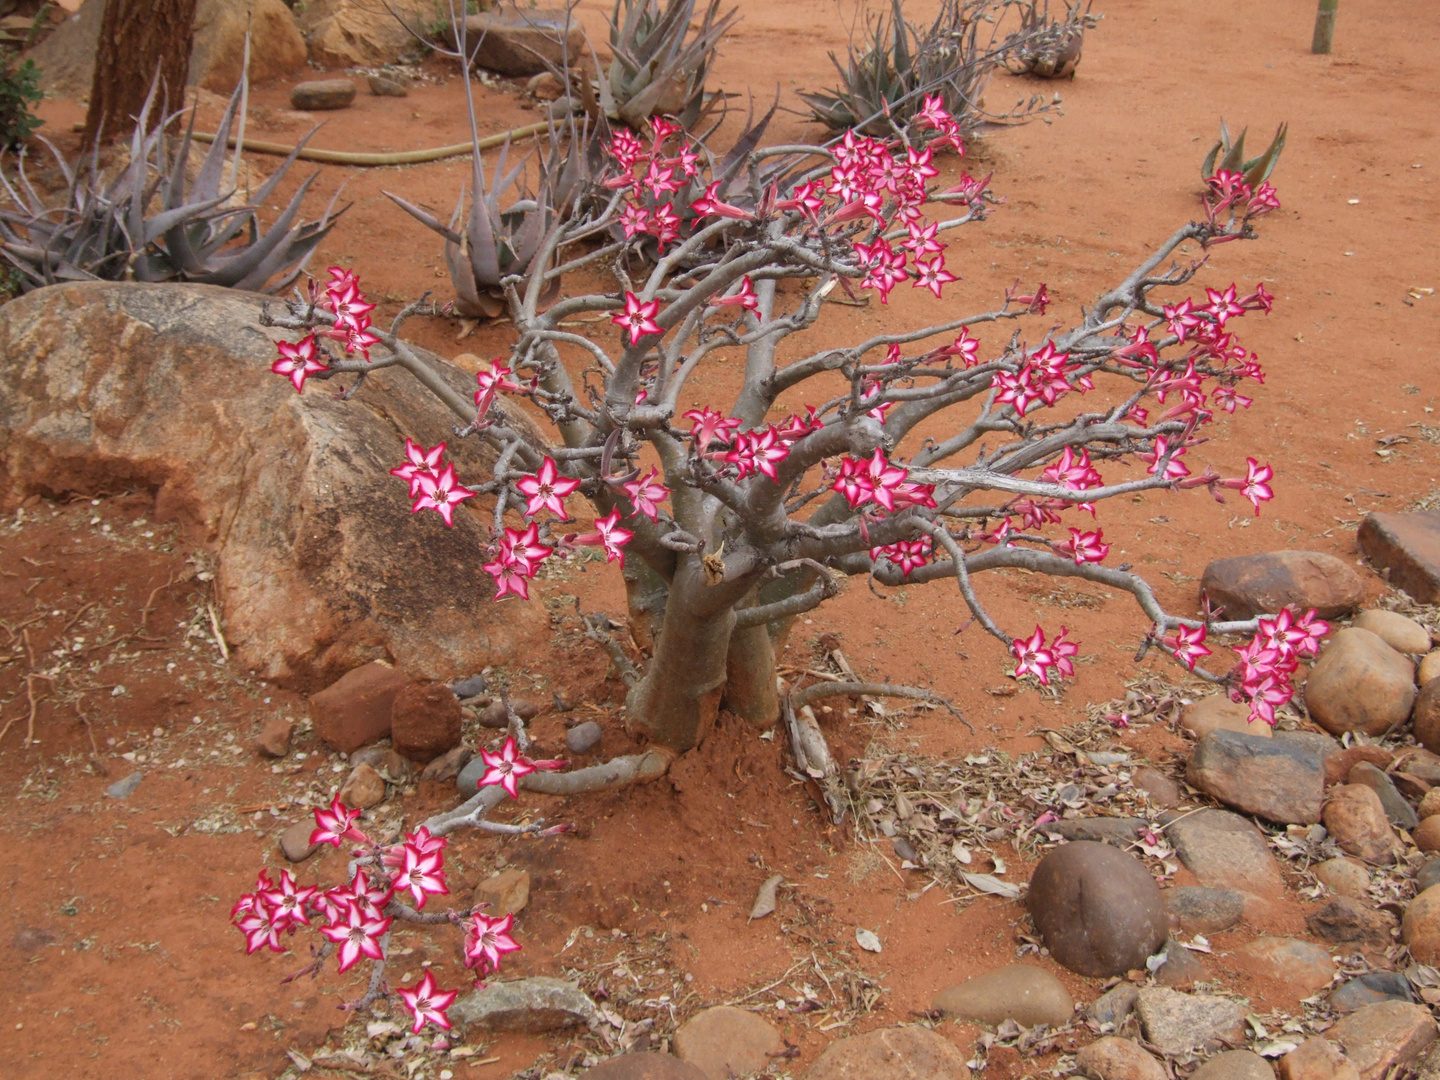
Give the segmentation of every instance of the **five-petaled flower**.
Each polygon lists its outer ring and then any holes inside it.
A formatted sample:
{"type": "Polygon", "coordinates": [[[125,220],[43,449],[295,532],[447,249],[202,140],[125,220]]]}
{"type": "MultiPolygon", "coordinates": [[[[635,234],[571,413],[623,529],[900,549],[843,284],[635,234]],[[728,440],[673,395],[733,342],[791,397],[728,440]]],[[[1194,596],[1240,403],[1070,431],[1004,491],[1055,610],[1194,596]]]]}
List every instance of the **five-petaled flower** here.
{"type": "Polygon", "coordinates": [[[436,447],[425,448],[407,437],[405,445],[406,462],[400,466],[390,469],[390,474],[408,482],[412,499],[420,495],[421,488],[418,478],[422,474],[436,475],[446,449],[446,442],[441,442],[436,447]]]}
{"type": "Polygon", "coordinates": [[[363,956],[376,960],[384,960],[384,953],[379,940],[389,929],[393,920],[389,917],[381,917],[359,904],[351,903],[332,924],[320,928],[320,933],[338,946],[338,970],[343,974],[363,956]]]}
{"type": "Polygon", "coordinates": [[[347,838],[362,843],[369,839],[353,825],[360,816],[360,810],[347,808],[340,800],[338,794],[333,799],[329,811],[318,807],[313,811],[317,828],[311,832],[309,842],[312,846],[321,843],[329,843],[337,847],[347,838]]]}
{"type": "Polygon", "coordinates": [[[1056,638],[1047,645],[1045,634],[1038,624],[1034,633],[1029,639],[1016,639],[1012,642],[1011,651],[1018,663],[1012,677],[1018,678],[1025,674],[1033,674],[1042,685],[1049,686],[1049,672],[1052,667],[1063,676],[1073,676],[1074,671],[1071,659],[1078,651],[1078,644],[1064,640],[1068,632],[1066,627],[1062,626],[1056,638]]]}
{"type": "Polygon", "coordinates": [[[1207,626],[1201,625],[1193,628],[1183,626],[1177,627],[1175,634],[1162,640],[1178,660],[1186,664],[1187,668],[1192,671],[1198,659],[1211,654],[1211,650],[1203,644],[1207,635],[1207,626]]]}
{"type": "Polygon", "coordinates": [[[670,490],[660,483],[658,471],[652,466],[648,475],[625,483],[622,486],[634,506],[634,512],[643,515],[653,522],[658,520],[658,504],[670,495],[670,490]]]}
{"type": "Polygon", "coordinates": [[[517,480],[517,486],[527,499],[524,515],[532,517],[543,509],[547,509],[563,519],[569,520],[563,501],[581,485],[579,480],[560,476],[554,459],[546,456],[536,474],[527,475],[517,480]]]}
{"type": "Polygon", "coordinates": [[[654,320],[659,310],[659,302],[655,300],[644,301],[628,290],[624,295],[624,310],[611,317],[611,321],[627,331],[632,347],[646,336],[662,333],[664,329],[654,320]]]}
{"type": "Polygon", "coordinates": [[[328,365],[323,362],[315,333],[310,333],[298,343],[292,343],[282,341],[277,343],[279,357],[271,366],[271,371],[288,377],[298,392],[303,392],[304,383],[310,375],[329,370],[328,365]]]}
{"type": "Polygon", "coordinates": [[[425,509],[432,509],[438,512],[447,526],[453,527],[453,512],[462,500],[474,497],[475,493],[459,484],[452,465],[447,463],[438,476],[429,473],[417,474],[416,478],[422,492],[412,505],[412,514],[425,509]]]}
{"type": "Polygon", "coordinates": [[[464,944],[465,966],[479,971],[483,978],[486,971],[497,971],[505,954],[522,949],[511,934],[514,920],[513,914],[493,918],[480,914],[472,914],[466,924],[464,944]]]}
{"type": "Polygon", "coordinates": [[[517,782],[523,777],[538,770],[557,770],[568,766],[568,761],[555,759],[533,760],[520,753],[513,736],[509,736],[498,753],[481,748],[481,757],[486,769],[476,785],[481,788],[499,784],[512,799],[518,797],[517,782]]]}
{"type": "Polygon", "coordinates": [[[452,1026],[445,1012],[459,995],[457,991],[439,991],[432,972],[427,970],[418,984],[410,988],[403,987],[397,988],[397,994],[414,1016],[412,1033],[418,1034],[428,1022],[433,1024],[448,1031],[452,1026]]]}
{"type": "Polygon", "coordinates": [[[407,843],[404,848],[404,861],[394,881],[395,888],[410,891],[418,908],[423,908],[429,894],[448,894],[443,871],[443,857],[437,850],[425,854],[407,843]]]}

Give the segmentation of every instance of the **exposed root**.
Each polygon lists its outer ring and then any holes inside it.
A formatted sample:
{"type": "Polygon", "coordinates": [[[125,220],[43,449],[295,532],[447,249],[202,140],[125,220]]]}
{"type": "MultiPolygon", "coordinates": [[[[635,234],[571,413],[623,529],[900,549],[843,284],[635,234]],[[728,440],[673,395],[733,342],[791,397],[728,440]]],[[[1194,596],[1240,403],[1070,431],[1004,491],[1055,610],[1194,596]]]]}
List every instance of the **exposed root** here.
{"type": "Polygon", "coordinates": [[[848,803],[837,765],[812,710],[806,705],[795,708],[792,699],[794,694],[782,698],[781,712],[790,741],[791,748],[799,774],[815,783],[819,789],[819,799],[828,807],[833,824],[839,824],[846,814],[848,803]]]}
{"type": "Polygon", "coordinates": [[[819,683],[792,693],[789,697],[792,708],[799,710],[822,698],[840,696],[890,696],[937,703],[942,705],[973,732],[974,728],[954,706],[949,700],[926,689],[892,684],[861,682],[836,682],[819,683]]]}

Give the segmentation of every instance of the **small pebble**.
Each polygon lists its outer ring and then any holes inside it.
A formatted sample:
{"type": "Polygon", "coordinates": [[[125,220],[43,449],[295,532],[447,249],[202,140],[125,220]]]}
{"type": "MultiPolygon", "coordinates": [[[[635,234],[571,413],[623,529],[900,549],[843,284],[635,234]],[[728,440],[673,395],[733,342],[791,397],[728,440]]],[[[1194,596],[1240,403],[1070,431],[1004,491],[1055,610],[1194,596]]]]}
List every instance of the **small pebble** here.
{"type": "Polygon", "coordinates": [[[589,752],[599,744],[603,735],[603,729],[596,721],[587,721],[577,725],[566,732],[565,739],[566,747],[571,753],[578,754],[589,752]]]}
{"type": "Polygon", "coordinates": [[[140,772],[134,772],[121,780],[109,785],[106,790],[106,795],[112,798],[124,800],[130,796],[144,778],[144,774],[140,772]]]}

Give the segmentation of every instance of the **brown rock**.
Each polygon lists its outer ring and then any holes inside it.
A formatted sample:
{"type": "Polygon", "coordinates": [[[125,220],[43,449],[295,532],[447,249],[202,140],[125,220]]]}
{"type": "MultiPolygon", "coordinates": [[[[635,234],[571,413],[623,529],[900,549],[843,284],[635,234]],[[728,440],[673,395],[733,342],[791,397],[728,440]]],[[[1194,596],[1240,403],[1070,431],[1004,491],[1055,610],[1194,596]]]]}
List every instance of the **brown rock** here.
{"type": "Polygon", "coordinates": [[[1414,665],[1408,658],[1394,651],[1380,638],[1366,630],[1350,627],[1337,631],[1314,665],[1304,689],[1304,702],[1314,721],[1333,734],[1354,731],[1379,737],[1406,719],[1415,700],[1414,665]]]}
{"type": "Polygon", "coordinates": [[[293,87],[290,94],[290,101],[293,108],[304,111],[324,111],[345,108],[352,104],[356,95],[356,88],[350,79],[339,79],[317,80],[302,82],[293,87]]]}
{"type": "Polygon", "coordinates": [[[1437,1038],[1436,1021],[1425,1006],[1401,1001],[1387,1001],[1365,1007],[1346,1017],[1326,1032],[1327,1038],[1339,1044],[1346,1056],[1360,1072],[1361,1080],[1380,1080],[1398,1066],[1402,1067],[1416,1060],[1437,1038]]]}
{"type": "Polygon", "coordinates": [[[1440,885],[1434,885],[1419,893],[1406,908],[1401,924],[1402,934],[1401,939],[1410,949],[1411,953],[1419,963],[1433,965],[1440,964],[1440,885]]]}
{"type": "Polygon", "coordinates": [[[1278,1072],[1281,1080],[1360,1080],[1360,1074],[1355,1065],[1348,1060],[1338,1045],[1325,1038],[1317,1036],[1305,1040],[1298,1048],[1283,1056],[1278,1063],[1278,1072]]]}
{"type": "Polygon", "coordinates": [[[1414,619],[1396,612],[1377,609],[1369,609],[1359,613],[1353,621],[1353,626],[1373,632],[1399,653],[1415,655],[1427,653],[1431,647],[1431,640],[1428,631],[1414,619]]]}
{"type": "Polygon", "coordinates": [[[1420,662],[1417,673],[1417,683],[1422,686],[1428,682],[1440,676],[1440,648],[1427,654],[1420,662]]]}
{"type": "Polygon", "coordinates": [[[473,751],[468,747],[462,745],[455,747],[429,762],[420,773],[420,779],[441,782],[455,779],[473,756],[473,751]]]}
{"type": "Polygon", "coordinates": [[[428,33],[437,15],[435,0],[387,0],[383,5],[367,0],[307,0],[300,10],[299,23],[313,61],[323,68],[375,67],[394,63],[417,51],[417,43],[405,26],[414,27],[422,33],[428,33]]]}
{"type": "Polygon", "coordinates": [[[1440,814],[1440,789],[1432,789],[1423,796],[1417,809],[1417,814],[1422,820],[1440,814]]]}
{"type": "Polygon", "coordinates": [[[1402,770],[1408,774],[1432,785],[1440,785],[1440,756],[1422,747],[1406,747],[1396,752],[1390,771],[1402,770]]]}
{"type": "Polygon", "coordinates": [[[485,913],[491,917],[518,913],[528,905],[531,881],[529,871],[510,867],[475,885],[474,903],[485,903],[489,905],[485,913]]]}
{"type": "Polygon", "coordinates": [[[275,713],[267,717],[255,741],[256,750],[263,756],[271,758],[283,758],[289,751],[292,726],[292,721],[287,717],[275,713]]]}
{"type": "Polygon", "coordinates": [[[1135,770],[1132,776],[1132,784],[1145,792],[1151,804],[1166,809],[1173,808],[1181,803],[1183,795],[1179,786],[1172,778],[1156,769],[1146,766],[1135,770]]]}
{"type": "Polygon", "coordinates": [[[353,808],[366,809],[379,804],[385,798],[386,786],[385,781],[376,769],[371,766],[361,764],[352,769],[345,783],[341,788],[338,794],[340,801],[347,806],[353,808]]]}
{"type": "MultiPolygon", "coordinates": [[[[529,76],[545,71],[548,64],[560,68],[574,65],[585,53],[585,39],[578,21],[573,21],[566,33],[564,11],[557,9],[529,9],[510,14],[482,14],[468,16],[465,21],[467,45],[473,52],[478,66],[509,76],[529,76]]],[[[446,39],[454,45],[454,33],[450,30],[446,39]]]]}
{"type": "MultiPolygon", "coordinates": [[[[482,726],[495,729],[503,729],[509,726],[507,707],[503,701],[497,701],[477,712],[477,720],[482,726]]],[[[545,707],[540,703],[524,698],[511,698],[509,705],[523,721],[529,721],[545,711],[545,707]]]]}
{"type": "Polygon", "coordinates": [[[1302,997],[1312,994],[1329,985],[1336,969],[1327,950],[1309,942],[1291,938],[1261,937],[1236,951],[1247,956],[1261,973],[1301,992],[1302,997]]]}
{"type": "Polygon", "coordinates": [[[426,763],[453,748],[460,742],[462,731],[462,717],[459,702],[448,686],[438,682],[416,682],[405,685],[394,697],[391,716],[391,734],[395,750],[412,761],[426,763]]]}
{"type": "Polygon", "coordinates": [[[1417,848],[1423,852],[1431,852],[1440,851],[1440,816],[1433,815],[1424,819],[1415,829],[1412,833],[1412,840],[1417,848]]]}
{"type": "Polygon", "coordinates": [[[540,101],[554,101],[566,95],[569,91],[568,85],[552,72],[547,70],[533,76],[526,84],[526,92],[540,101]]]}
{"type": "Polygon", "coordinates": [[[1292,731],[1274,730],[1271,736],[1278,741],[1289,743],[1309,749],[1319,754],[1322,758],[1326,758],[1342,749],[1340,742],[1330,735],[1322,731],[1297,729],[1292,731]]]}
{"type": "Polygon", "coordinates": [[[1234,1001],[1216,996],[1183,993],[1166,987],[1147,987],[1138,992],[1137,1011],[1143,1032],[1148,1042],[1163,1054],[1177,1055],[1198,1049],[1216,1049],[1243,1040],[1245,1010],[1234,1001]]]}
{"type": "Polygon", "coordinates": [[[287,860],[294,863],[303,861],[322,848],[322,844],[311,844],[309,838],[315,827],[314,820],[303,819],[283,830],[279,842],[280,850],[287,860]]]}
{"type": "Polygon", "coordinates": [[[1190,1076],[1190,1080],[1274,1080],[1274,1073],[1270,1065],[1263,1057],[1249,1050],[1229,1050],[1212,1057],[1190,1076]]]}
{"type": "Polygon", "coordinates": [[[1161,985],[1181,990],[1189,990],[1197,983],[1210,982],[1211,974],[1202,962],[1189,950],[1172,939],[1165,946],[1165,960],[1154,972],[1155,981],[1161,985]]]}
{"type": "Polygon", "coordinates": [[[1027,1028],[1043,1024],[1053,1027],[1063,1026],[1071,1020],[1074,1009],[1073,999],[1062,983],[1050,972],[1032,965],[1014,964],[984,974],[938,992],[933,999],[932,1008],[954,1018],[992,1026],[1011,1020],[1027,1028]]]}
{"type": "Polygon", "coordinates": [[[1114,1036],[1106,1036],[1082,1048],[1076,1057],[1076,1065],[1085,1075],[1101,1080],[1165,1080],[1167,1074],[1156,1059],[1133,1040],[1114,1036]]]}
{"type": "Polygon", "coordinates": [[[1186,782],[1233,808],[1280,824],[1311,824],[1319,822],[1324,795],[1324,765],[1319,755],[1300,747],[1230,731],[1214,731],[1199,740],[1187,764],[1186,782]]]}
{"type": "Polygon", "coordinates": [[[1321,908],[1306,917],[1306,924],[1312,934],[1331,942],[1354,942],[1366,945],[1384,947],[1393,943],[1392,931],[1398,926],[1398,920],[1388,912],[1376,909],[1358,900],[1343,896],[1334,898],[1321,908]]]}
{"type": "Polygon", "coordinates": [[[367,75],[367,84],[372,95],[379,96],[403,98],[408,96],[408,80],[402,81],[398,78],[376,74],[367,75]]]}
{"type": "Polygon", "coordinates": [[[1362,761],[1353,766],[1348,777],[1348,783],[1370,787],[1379,797],[1391,824],[1408,831],[1420,824],[1415,810],[1400,792],[1390,777],[1384,770],[1371,763],[1362,761]]]}
{"type": "Polygon", "coordinates": [[[1026,904],[1054,960],[1078,974],[1100,977],[1114,976],[1144,965],[1145,959],[1157,951],[1168,935],[1168,916],[1161,893],[1149,871],[1134,857],[1104,843],[1085,841],[1066,844],[1047,853],[1033,872],[1026,904]]]}
{"type": "Polygon", "coordinates": [[[1417,802],[1432,790],[1432,784],[1413,774],[1402,771],[1395,771],[1389,774],[1390,779],[1400,793],[1408,800],[1417,802]]]}
{"type": "MultiPolygon", "coordinates": [[[[219,563],[215,584],[233,668],[310,692],[373,659],[387,658],[414,676],[435,677],[514,661],[549,629],[543,605],[494,605],[490,576],[475,572],[474,554],[488,543],[484,526],[474,514],[459,513],[451,530],[433,515],[413,515],[405,487],[388,474],[408,435],[431,446],[449,437],[459,476],[490,476],[496,457],[477,440],[455,442],[449,415],[417,381],[402,372],[373,371],[357,401],[340,402],[321,385],[301,394],[269,372],[277,339],[296,335],[257,325],[262,298],[240,290],[201,285],[82,282],[33,291],[0,307],[0,484],[15,492],[124,490],[142,479],[155,496],[155,519],[184,521],[208,542],[219,563]],[[385,408],[366,407],[371,393],[385,408]]],[[[432,353],[417,354],[461,396],[472,393],[475,381],[432,353]]],[[[522,412],[504,401],[507,425],[540,434],[522,412]]]]}
{"type": "Polygon", "coordinates": [[[1363,864],[1353,859],[1341,856],[1325,861],[1314,868],[1315,877],[1333,893],[1340,896],[1358,899],[1364,898],[1368,893],[1370,881],[1369,872],[1363,864]]]}
{"type": "Polygon", "coordinates": [[[1219,889],[1196,886],[1181,886],[1163,892],[1170,913],[1179,923],[1181,929],[1187,933],[1206,935],[1223,931],[1238,925],[1243,918],[1245,899],[1244,893],[1235,890],[1219,889]]]}
{"type": "Polygon", "coordinates": [[[1440,600],[1440,509],[1400,513],[1370,513],[1362,523],[1357,536],[1361,550],[1377,569],[1388,571],[1387,578],[1391,585],[1402,589],[1421,604],[1432,604],[1440,600]]]}
{"type": "Polygon", "coordinates": [[[310,698],[310,713],[316,735],[332,748],[348,754],[389,736],[393,704],[396,696],[410,681],[387,664],[373,662],[348,672],[333,684],[310,698]]]}
{"type": "Polygon", "coordinates": [[[1433,753],[1440,752],[1440,679],[1430,679],[1420,690],[1413,705],[1412,724],[1415,737],[1425,748],[1433,753]]]}
{"type": "Polygon", "coordinates": [[[964,1054],[940,1034],[922,1027],[904,1026],[879,1029],[866,1034],[838,1040],[825,1049],[804,1075],[804,1080],[969,1080],[970,1074],[964,1054]]]}
{"type": "MultiPolygon", "coordinates": [[[[1254,823],[1231,812],[1207,809],[1199,812],[1177,815],[1171,820],[1161,816],[1167,824],[1166,835],[1175,846],[1177,855],[1202,885],[1214,888],[1234,889],[1246,894],[1258,909],[1283,892],[1281,874],[1269,846],[1254,823]]],[[[1253,903],[1247,898],[1247,913],[1253,903]]]]}
{"type": "Polygon", "coordinates": [[[1180,727],[1185,733],[1198,740],[1215,730],[1226,730],[1268,738],[1272,735],[1271,727],[1262,720],[1251,724],[1249,705],[1233,702],[1223,693],[1205,696],[1181,708],[1180,727]]]}
{"type": "Polygon", "coordinates": [[[762,1072],[784,1048],[784,1042],[776,1028],[755,1013],[731,1006],[720,1005],[699,1012],[677,1030],[673,1038],[674,1054],[683,1061],[695,1066],[711,1080],[728,1080],[732,1077],[762,1072]]]}
{"type": "Polygon", "coordinates": [[[1316,608],[1322,618],[1331,619],[1348,613],[1360,605],[1365,595],[1364,582],[1350,565],[1335,556],[1316,552],[1281,551],[1216,560],[1207,566],[1202,576],[1201,590],[1214,606],[1223,607],[1226,619],[1248,619],[1261,614],[1274,614],[1286,607],[1316,608]]]}
{"type": "Polygon", "coordinates": [[[1351,769],[1360,762],[1369,762],[1385,770],[1394,758],[1393,752],[1379,746],[1366,744],[1353,746],[1330,755],[1325,759],[1326,786],[1348,783],[1351,769]]]}
{"type": "Polygon", "coordinates": [[[584,1073],[585,1080],[709,1080],[706,1074],[693,1065],[684,1062],[671,1054],[637,1052],[622,1054],[602,1062],[584,1073]]]}
{"type": "Polygon", "coordinates": [[[1346,784],[1332,789],[1322,817],[1325,826],[1341,849],[1368,862],[1387,865],[1394,862],[1402,850],[1400,843],[1390,826],[1379,798],[1372,789],[1361,785],[1346,784]]]}

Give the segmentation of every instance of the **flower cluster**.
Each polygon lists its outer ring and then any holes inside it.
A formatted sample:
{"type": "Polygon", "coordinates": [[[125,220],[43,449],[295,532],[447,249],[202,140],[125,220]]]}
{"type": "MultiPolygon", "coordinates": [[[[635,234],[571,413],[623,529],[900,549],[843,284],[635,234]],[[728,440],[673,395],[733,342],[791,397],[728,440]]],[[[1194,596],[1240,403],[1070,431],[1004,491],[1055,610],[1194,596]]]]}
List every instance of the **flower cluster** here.
{"type": "Polygon", "coordinates": [[[1078,653],[1078,644],[1065,640],[1069,630],[1063,625],[1054,639],[1047,644],[1046,635],[1038,624],[1034,633],[1029,639],[1015,639],[1011,645],[1011,652],[1017,662],[1013,677],[1018,678],[1027,674],[1035,676],[1042,686],[1049,686],[1049,673],[1052,668],[1064,677],[1073,677],[1074,670],[1071,658],[1078,653]]]}
{"type": "Polygon", "coordinates": [[[406,459],[405,463],[390,470],[390,474],[408,482],[413,514],[428,509],[435,510],[449,527],[453,527],[453,513],[462,501],[474,497],[475,493],[459,483],[452,464],[443,459],[447,444],[443,442],[432,448],[425,448],[407,438],[405,447],[406,459]]]}
{"type": "MultiPolygon", "coordinates": [[[[371,348],[381,341],[372,328],[370,313],[376,307],[360,292],[358,277],[351,271],[332,266],[328,271],[331,279],[322,294],[318,283],[312,280],[309,287],[310,306],[332,314],[334,323],[318,332],[319,336],[339,341],[346,354],[360,354],[368,363],[371,348]]],[[[306,378],[329,369],[318,342],[317,333],[312,332],[297,343],[277,342],[278,358],[271,366],[271,371],[289,378],[298,392],[302,392],[306,378]]]]}

